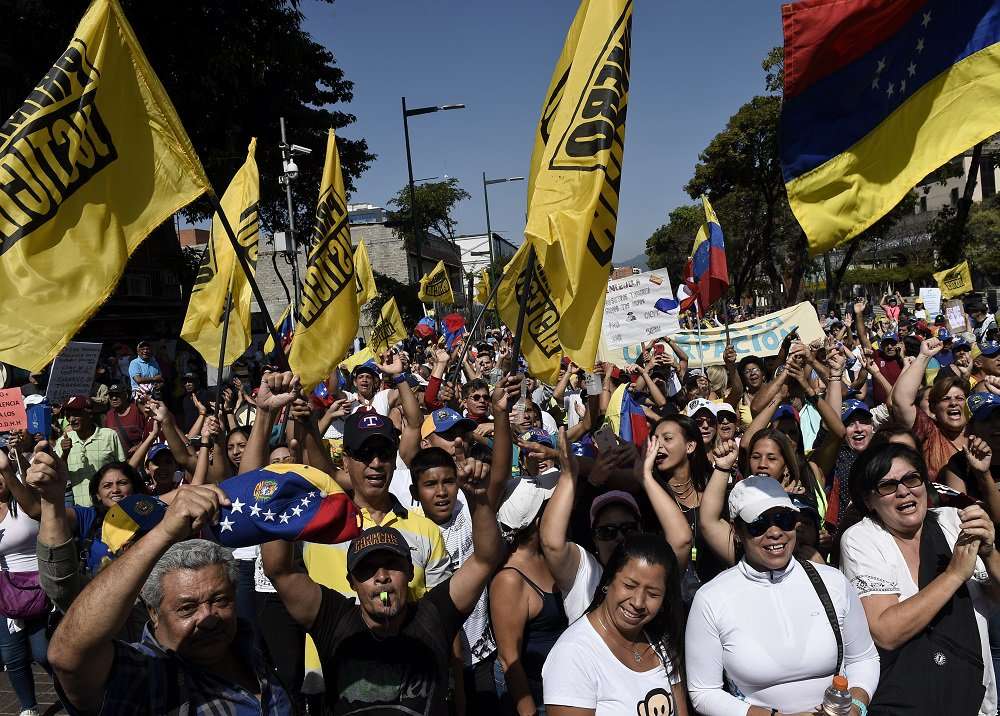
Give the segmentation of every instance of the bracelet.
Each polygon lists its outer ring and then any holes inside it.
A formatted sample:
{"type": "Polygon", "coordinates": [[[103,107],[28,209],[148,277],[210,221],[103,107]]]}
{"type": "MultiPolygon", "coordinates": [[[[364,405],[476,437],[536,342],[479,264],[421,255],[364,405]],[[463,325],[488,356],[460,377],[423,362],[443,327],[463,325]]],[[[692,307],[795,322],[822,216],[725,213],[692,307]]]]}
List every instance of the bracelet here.
{"type": "Polygon", "coordinates": [[[714,471],[722,472],[730,475],[734,473],[734,467],[728,468],[723,468],[718,466],[714,462],[712,466],[714,471]]]}
{"type": "Polygon", "coordinates": [[[843,376],[843,374],[831,374],[830,376],[830,380],[842,380],[843,376]]]}
{"type": "Polygon", "coordinates": [[[397,386],[406,381],[410,374],[403,372],[405,373],[401,373],[392,379],[392,383],[397,386]]]}
{"type": "Polygon", "coordinates": [[[867,706],[863,702],[856,698],[852,698],[852,705],[857,707],[859,712],[859,716],[867,716],[868,710],[867,706]]]}

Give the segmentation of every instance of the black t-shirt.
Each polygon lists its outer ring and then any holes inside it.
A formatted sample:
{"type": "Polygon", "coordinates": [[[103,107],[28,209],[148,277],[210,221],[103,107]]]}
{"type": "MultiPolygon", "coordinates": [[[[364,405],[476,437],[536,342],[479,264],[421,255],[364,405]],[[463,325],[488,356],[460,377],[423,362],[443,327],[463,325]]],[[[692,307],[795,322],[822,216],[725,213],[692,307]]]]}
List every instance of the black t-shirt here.
{"type": "Polygon", "coordinates": [[[429,716],[448,716],[447,697],[452,642],[464,620],[449,596],[450,578],[438,585],[417,602],[409,605],[407,619],[399,634],[379,640],[375,638],[362,619],[360,607],[334,590],[322,586],[322,603],[310,633],[317,647],[326,686],[326,713],[338,716],[362,713],[366,716],[383,716],[405,714],[425,714],[429,716]]]}
{"type": "MultiPolygon", "coordinates": [[[[939,474],[947,470],[963,480],[966,486],[965,493],[974,499],[980,501],[984,501],[984,496],[981,492],[976,478],[970,474],[968,463],[964,451],[954,453],[939,474]]],[[[1000,482],[1000,466],[994,465],[991,468],[991,472],[994,482],[1000,482]]],[[[946,482],[941,475],[938,480],[940,482],[946,482]]]]}

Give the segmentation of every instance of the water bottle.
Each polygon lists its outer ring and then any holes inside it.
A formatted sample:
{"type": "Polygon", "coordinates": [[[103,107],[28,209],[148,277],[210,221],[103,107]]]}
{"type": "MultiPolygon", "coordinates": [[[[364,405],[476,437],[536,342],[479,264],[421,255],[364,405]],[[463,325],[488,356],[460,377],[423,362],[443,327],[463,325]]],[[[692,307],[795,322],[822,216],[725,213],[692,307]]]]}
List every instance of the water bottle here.
{"type": "Polygon", "coordinates": [[[847,678],[838,674],[833,677],[831,686],[826,689],[822,705],[822,712],[828,716],[850,716],[852,705],[852,697],[849,690],[849,686],[847,678]]]}

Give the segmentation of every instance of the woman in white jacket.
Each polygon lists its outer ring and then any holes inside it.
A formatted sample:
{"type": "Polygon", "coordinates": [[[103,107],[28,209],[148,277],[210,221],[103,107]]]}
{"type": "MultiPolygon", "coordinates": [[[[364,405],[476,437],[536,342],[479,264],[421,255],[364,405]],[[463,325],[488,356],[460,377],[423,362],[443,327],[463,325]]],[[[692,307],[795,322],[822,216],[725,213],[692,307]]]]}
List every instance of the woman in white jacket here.
{"type": "Polygon", "coordinates": [[[728,500],[736,537],[745,554],[739,562],[702,587],[696,594],[687,623],[685,644],[689,693],[696,711],[703,716],[764,716],[815,713],[833,676],[843,672],[849,682],[854,703],[852,714],[864,715],[879,678],[879,659],[861,604],[852,586],[840,572],[828,566],[794,560],[798,511],[775,478],[756,474],[735,485],[728,500]]]}

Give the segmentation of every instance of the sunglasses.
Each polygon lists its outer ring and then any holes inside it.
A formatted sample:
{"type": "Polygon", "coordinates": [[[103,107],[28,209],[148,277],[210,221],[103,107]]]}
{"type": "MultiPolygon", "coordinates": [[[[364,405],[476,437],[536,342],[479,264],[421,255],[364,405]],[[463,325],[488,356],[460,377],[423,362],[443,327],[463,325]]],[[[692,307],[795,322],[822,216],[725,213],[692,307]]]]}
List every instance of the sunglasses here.
{"type": "Polygon", "coordinates": [[[486,402],[489,398],[489,396],[485,394],[473,394],[468,397],[468,401],[469,400],[480,402],[486,402]]]}
{"type": "Polygon", "coordinates": [[[914,489],[924,484],[924,477],[917,472],[913,472],[905,476],[901,479],[889,479],[880,481],[874,488],[879,495],[886,496],[893,495],[901,484],[910,489],[914,489]]]}
{"type": "Polygon", "coordinates": [[[718,421],[713,417],[701,415],[694,419],[696,424],[700,425],[704,424],[709,425],[716,425],[718,421]]]}
{"type": "Polygon", "coordinates": [[[751,537],[759,537],[765,534],[772,526],[776,526],[783,531],[790,531],[794,530],[799,518],[798,513],[790,510],[783,510],[778,512],[763,515],[747,525],[747,531],[751,537]]]}
{"type": "Polygon", "coordinates": [[[595,539],[599,541],[611,541],[616,539],[620,534],[623,538],[636,533],[639,531],[639,524],[634,520],[629,522],[604,524],[593,528],[592,532],[595,539]]]}
{"type": "Polygon", "coordinates": [[[357,461],[367,464],[377,457],[384,463],[394,460],[398,449],[394,446],[382,444],[380,445],[363,445],[356,449],[348,453],[351,458],[357,461]]]}

